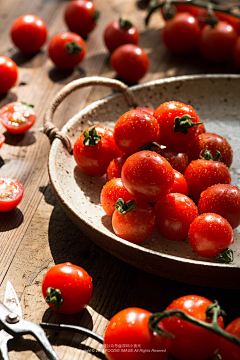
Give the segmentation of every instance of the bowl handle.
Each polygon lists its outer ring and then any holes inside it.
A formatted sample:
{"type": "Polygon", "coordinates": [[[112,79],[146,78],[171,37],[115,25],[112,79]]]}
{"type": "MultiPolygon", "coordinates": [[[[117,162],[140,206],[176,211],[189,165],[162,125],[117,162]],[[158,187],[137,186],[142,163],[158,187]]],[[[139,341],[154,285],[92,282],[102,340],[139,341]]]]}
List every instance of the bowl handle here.
{"type": "Polygon", "coordinates": [[[72,144],[70,138],[66,134],[62,132],[52,123],[52,119],[55,111],[61,102],[72,92],[77,89],[88,86],[96,85],[100,85],[110,87],[114,89],[122,92],[125,97],[127,102],[130,107],[136,107],[137,105],[133,94],[126,84],[118,80],[102,77],[94,76],[92,77],[88,77],[75,80],[71,82],[62,88],[55,96],[46,110],[44,117],[43,124],[43,131],[49,138],[51,143],[55,138],[59,138],[70,153],[72,150],[72,144]]]}

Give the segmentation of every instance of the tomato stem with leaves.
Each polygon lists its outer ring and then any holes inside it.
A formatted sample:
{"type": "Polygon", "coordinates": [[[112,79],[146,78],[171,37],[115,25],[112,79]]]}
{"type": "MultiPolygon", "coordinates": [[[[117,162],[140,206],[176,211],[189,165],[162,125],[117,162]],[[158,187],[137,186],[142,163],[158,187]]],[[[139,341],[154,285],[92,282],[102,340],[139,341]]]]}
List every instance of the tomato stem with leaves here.
{"type": "Polygon", "coordinates": [[[180,132],[179,131],[183,134],[187,134],[188,133],[188,129],[199,125],[203,123],[199,122],[193,122],[189,119],[194,119],[196,118],[189,116],[191,115],[186,114],[181,117],[177,116],[175,119],[174,131],[176,132],[180,132]]]}
{"type": "Polygon", "coordinates": [[[158,150],[160,147],[160,145],[158,143],[154,142],[150,142],[150,143],[143,145],[144,146],[140,149],[143,150],[156,151],[156,147],[158,150]]]}
{"type": "MultiPolygon", "coordinates": [[[[156,2],[154,1],[150,2],[149,11],[147,16],[145,20],[145,24],[148,25],[151,15],[158,9],[165,6],[178,5],[190,5],[195,6],[201,8],[209,8],[209,4],[205,2],[197,0],[176,1],[176,0],[170,0],[165,1],[162,1],[156,4],[156,2]]],[[[233,10],[237,8],[240,9],[240,5],[232,5],[224,7],[213,4],[211,4],[211,10],[214,11],[222,12],[237,18],[240,18],[240,13],[237,13],[233,10]]]]}
{"type": "Polygon", "coordinates": [[[134,199],[130,200],[127,202],[126,202],[121,198],[119,198],[116,203],[115,207],[117,211],[121,214],[125,214],[127,212],[132,211],[136,209],[136,206],[132,204],[134,203],[132,202],[136,201],[134,199]]]}
{"type": "Polygon", "coordinates": [[[232,262],[233,260],[233,253],[232,249],[228,248],[216,255],[216,257],[215,257],[218,262],[223,263],[227,263],[227,264],[232,262]]]}
{"type": "Polygon", "coordinates": [[[47,294],[48,294],[46,298],[45,299],[46,302],[52,304],[54,307],[57,312],[59,308],[62,305],[63,301],[62,294],[61,296],[61,291],[59,289],[55,289],[51,287],[50,286],[47,290],[47,294]]]}
{"type": "Polygon", "coordinates": [[[232,335],[221,328],[218,323],[218,317],[224,314],[223,310],[220,307],[216,300],[213,304],[208,306],[206,310],[206,314],[207,318],[212,319],[212,323],[208,323],[204,321],[199,320],[183,311],[178,309],[166,310],[162,312],[158,313],[153,313],[149,318],[149,326],[152,331],[155,332],[161,336],[167,337],[173,340],[174,335],[166,331],[159,327],[159,322],[166,318],[170,317],[175,316],[180,319],[188,322],[203,328],[215,334],[216,334],[234,344],[240,347],[240,339],[236,336],[232,335]]]}
{"type": "Polygon", "coordinates": [[[78,55],[82,49],[82,48],[77,42],[73,41],[72,42],[68,42],[65,44],[67,52],[70,55],[78,55]]]}
{"type": "Polygon", "coordinates": [[[101,139],[101,135],[98,135],[95,127],[93,127],[88,131],[84,130],[84,135],[85,139],[83,140],[83,144],[86,146],[93,146],[97,145],[97,144],[101,139]]]}
{"type": "Polygon", "coordinates": [[[202,150],[201,151],[199,157],[201,158],[199,159],[210,160],[221,162],[222,161],[221,152],[217,150],[216,151],[216,156],[213,158],[211,151],[212,150],[204,149],[202,150]]]}

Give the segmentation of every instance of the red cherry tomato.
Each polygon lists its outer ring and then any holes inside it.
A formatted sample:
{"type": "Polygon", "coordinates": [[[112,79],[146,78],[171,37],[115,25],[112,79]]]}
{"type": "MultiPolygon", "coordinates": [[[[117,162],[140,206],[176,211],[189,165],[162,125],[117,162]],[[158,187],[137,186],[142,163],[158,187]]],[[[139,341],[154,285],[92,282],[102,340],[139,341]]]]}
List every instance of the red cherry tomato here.
{"type": "Polygon", "coordinates": [[[116,235],[132,243],[140,244],[148,238],[153,232],[155,228],[155,216],[153,208],[149,204],[136,201],[134,201],[133,206],[130,210],[122,213],[116,209],[113,214],[112,219],[112,223],[113,229],[116,235]]]}
{"type": "Polygon", "coordinates": [[[1,177],[0,178],[0,212],[7,212],[12,210],[16,207],[17,207],[20,202],[22,199],[24,191],[22,184],[17,181],[17,180],[9,178],[1,177]]]}
{"type": "Polygon", "coordinates": [[[232,163],[233,157],[233,152],[231,146],[226,139],[217,134],[211,133],[202,133],[195,138],[194,141],[189,144],[188,151],[188,156],[190,161],[195,160],[200,158],[200,154],[202,150],[206,149],[210,150],[213,157],[214,159],[217,155],[216,151],[219,151],[221,154],[221,161],[228,167],[230,167],[232,163]]]}
{"type": "Polygon", "coordinates": [[[234,29],[230,24],[224,21],[220,21],[213,27],[207,24],[202,29],[200,38],[199,43],[199,47],[201,55],[206,59],[211,62],[216,63],[220,63],[228,61],[233,58],[233,50],[237,37],[236,31],[234,29]]]}
{"type": "Polygon", "coordinates": [[[161,155],[166,158],[173,168],[183,174],[184,174],[185,171],[189,163],[188,155],[186,153],[180,152],[173,148],[168,147],[161,149],[161,148],[156,151],[161,155]]]}
{"type": "Polygon", "coordinates": [[[107,182],[111,180],[113,178],[121,178],[121,173],[122,167],[124,163],[128,156],[129,155],[124,155],[120,157],[114,159],[110,162],[106,172],[106,180],[107,182]]]}
{"type": "MultiPolygon", "coordinates": [[[[218,349],[220,340],[220,337],[198,326],[177,318],[173,316],[174,317],[163,319],[162,321],[167,331],[175,335],[175,338],[171,340],[170,347],[170,353],[179,360],[203,360],[210,359],[218,349]]],[[[186,295],[175,300],[168,306],[166,310],[177,309],[181,310],[198,319],[207,322],[212,322],[206,316],[206,310],[208,306],[212,304],[212,302],[205,298],[197,295],[186,295]]],[[[223,328],[223,321],[222,317],[219,317],[219,325],[223,328]]]]}
{"type": "MultiPolygon", "coordinates": [[[[151,314],[149,311],[138,308],[128,308],[119,312],[111,318],[104,335],[104,342],[105,354],[108,360],[166,360],[168,356],[169,350],[170,340],[160,336],[153,332],[149,328],[148,321],[151,314]]],[[[161,322],[160,324],[161,328],[163,325],[161,322]]]]}
{"type": "Polygon", "coordinates": [[[71,69],[78,65],[82,61],[84,57],[86,52],[86,48],[85,41],[78,35],[74,33],[68,32],[63,32],[54,36],[51,40],[49,44],[48,49],[49,55],[54,64],[60,69],[66,70],[71,69]]]}
{"type": "Polygon", "coordinates": [[[112,52],[118,47],[125,44],[131,43],[137,45],[139,40],[139,33],[137,28],[130,22],[126,20],[120,18],[119,20],[115,20],[110,23],[106,28],[104,34],[104,38],[105,44],[109,51],[112,52]]]}
{"type": "Polygon", "coordinates": [[[117,147],[115,143],[113,135],[113,131],[105,127],[98,125],[87,128],[84,132],[82,132],[74,144],[73,151],[74,159],[81,170],[90,175],[101,177],[106,173],[109,164],[111,160],[122,155],[121,151],[117,147]]]}
{"type": "Polygon", "coordinates": [[[0,110],[0,120],[3,126],[11,133],[16,134],[20,134],[25,132],[31,128],[34,124],[36,120],[36,114],[34,110],[33,109],[32,105],[28,105],[24,103],[17,102],[13,102],[6,105],[2,108],[0,110]]]}
{"type": "Polygon", "coordinates": [[[216,184],[220,183],[225,184],[230,184],[231,180],[231,176],[228,169],[226,165],[217,161],[209,160],[199,159],[191,162],[186,169],[185,173],[185,177],[188,184],[189,196],[192,199],[196,202],[198,202],[201,192],[205,190],[209,187],[216,184]]]}
{"type": "Polygon", "coordinates": [[[239,35],[235,43],[233,51],[233,55],[234,61],[238,69],[240,69],[240,37],[239,35]]]}
{"type": "Polygon", "coordinates": [[[44,44],[46,42],[48,31],[46,23],[39,17],[35,15],[22,15],[16,19],[13,23],[11,27],[11,37],[13,42],[18,49],[25,53],[35,53],[40,50],[40,49],[44,44]]]}
{"type": "Polygon", "coordinates": [[[158,140],[160,131],[158,122],[153,116],[146,113],[142,111],[134,109],[127,112],[122,115],[117,121],[114,127],[114,137],[116,144],[120,150],[127,154],[131,154],[141,150],[143,146],[151,142],[155,142],[158,140]]]}
{"type": "Polygon", "coordinates": [[[228,184],[217,184],[208,188],[202,192],[198,204],[199,214],[206,213],[215,213],[220,215],[228,220],[233,229],[240,225],[240,191],[238,187],[228,184]]]}
{"type": "Polygon", "coordinates": [[[175,15],[172,19],[168,20],[162,30],[162,37],[163,41],[169,50],[174,53],[179,54],[188,54],[193,52],[197,49],[200,33],[200,26],[198,20],[194,16],[189,13],[185,12],[180,12],[175,15]]]}
{"type": "Polygon", "coordinates": [[[2,134],[0,134],[0,148],[1,148],[5,141],[5,136],[2,134]]]}
{"type": "Polygon", "coordinates": [[[137,107],[134,109],[139,110],[145,112],[148,114],[153,116],[154,112],[154,110],[148,107],[137,107]]]}
{"type": "MultiPolygon", "coordinates": [[[[221,358],[223,360],[240,360],[240,354],[239,347],[222,338],[220,341],[219,354],[220,352],[221,358]]],[[[228,333],[232,334],[240,338],[240,318],[237,318],[231,322],[225,329],[228,333]]]]}
{"type": "Polygon", "coordinates": [[[104,185],[101,191],[100,196],[100,201],[103,208],[103,209],[109,217],[113,217],[112,216],[115,210],[115,205],[118,199],[121,198],[126,202],[132,199],[132,197],[124,187],[122,183],[122,182],[121,178],[113,178],[104,185]]]}
{"type": "Polygon", "coordinates": [[[185,195],[178,193],[170,193],[156,203],[154,210],[156,217],[156,227],[160,235],[170,240],[179,241],[187,238],[188,234],[189,227],[192,222],[198,215],[198,211],[197,207],[190,198],[185,195]]]}
{"type": "Polygon", "coordinates": [[[42,293],[44,298],[48,304],[52,309],[56,310],[60,313],[67,314],[74,314],[79,312],[85,308],[88,305],[92,295],[93,287],[92,283],[92,279],[86,271],[80,267],[73,264],[69,262],[65,262],[67,263],[58,264],[49,269],[45,275],[42,282],[42,293]],[[54,302],[54,293],[55,295],[58,289],[57,302],[54,302]],[[51,287],[51,291],[47,290],[51,287]]]}
{"type": "Polygon", "coordinates": [[[217,214],[213,213],[205,213],[200,215],[194,220],[190,226],[188,235],[189,241],[194,251],[199,255],[203,257],[209,258],[215,256],[226,249],[234,242],[233,237],[233,231],[231,226],[227,220],[221,216],[217,214]]]}
{"type": "Polygon", "coordinates": [[[84,38],[86,38],[89,33],[92,32],[96,25],[100,14],[95,5],[93,1],[87,0],[76,0],[70,2],[66,7],[65,11],[64,16],[65,21],[69,29],[73,32],[78,34],[84,38]]]}
{"type": "Polygon", "coordinates": [[[189,143],[195,139],[196,133],[196,129],[200,125],[194,126],[194,124],[200,123],[199,118],[192,106],[176,101],[170,101],[162,104],[156,109],[154,113],[154,117],[158,120],[160,127],[160,132],[159,143],[163,145],[176,148],[180,148],[186,151],[189,143]],[[189,124],[184,124],[186,123],[185,116],[189,116],[189,124]]]}
{"type": "Polygon", "coordinates": [[[123,80],[130,84],[134,84],[144,77],[147,72],[149,68],[149,59],[147,53],[140,47],[136,45],[132,44],[127,44],[120,46],[114,50],[111,56],[110,62],[112,67],[123,80]]]}
{"type": "Polygon", "coordinates": [[[8,91],[14,86],[17,81],[18,77],[18,68],[15,62],[11,59],[5,56],[0,56],[0,80],[1,78],[0,85],[0,94],[6,93],[8,91]]]}
{"type": "Polygon", "coordinates": [[[170,192],[173,193],[178,193],[183,194],[187,196],[188,194],[188,185],[186,180],[183,174],[182,174],[174,169],[174,183],[172,188],[170,192]]]}
{"type": "Polygon", "coordinates": [[[174,181],[174,173],[173,169],[166,159],[155,152],[149,151],[140,151],[129,156],[125,162],[122,168],[121,178],[124,186],[133,197],[134,198],[139,198],[147,202],[156,202],[168,193],[172,188],[174,181]]]}

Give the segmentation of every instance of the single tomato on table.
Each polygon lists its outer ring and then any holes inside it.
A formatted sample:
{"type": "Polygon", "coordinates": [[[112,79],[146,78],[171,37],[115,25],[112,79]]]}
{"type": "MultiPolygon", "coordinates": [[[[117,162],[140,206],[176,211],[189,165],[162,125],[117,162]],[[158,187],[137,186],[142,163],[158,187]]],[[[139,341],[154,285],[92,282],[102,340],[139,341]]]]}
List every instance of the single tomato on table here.
{"type": "Polygon", "coordinates": [[[24,191],[22,184],[16,180],[11,178],[1,177],[0,178],[0,212],[7,212],[12,210],[16,207],[17,207],[20,202],[22,199],[24,191]]]}
{"type": "Polygon", "coordinates": [[[42,293],[45,300],[50,307],[60,313],[67,314],[76,314],[85,308],[88,304],[91,298],[93,290],[92,279],[86,271],[82,268],[67,261],[66,263],[58,264],[49,269],[45,275],[42,282],[42,293]]]}
{"type": "Polygon", "coordinates": [[[134,109],[127,112],[122,115],[117,121],[114,127],[114,137],[116,144],[120,150],[129,155],[141,150],[143,146],[149,143],[157,141],[159,137],[160,131],[159,125],[157,120],[153,116],[142,111],[134,109]]]}
{"type": "Polygon", "coordinates": [[[126,44],[120,46],[116,49],[114,51],[111,56],[110,60],[112,68],[116,71],[120,78],[130,84],[134,84],[136,83],[145,76],[149,69],[150,63],[149,58],[146,52],[142,48],[137,45],[133,44],[126,44]]]}
{"type": "Polygon", "coordinates": [[[86,48],[85,41],[78,35],[74,33],[70,32],[63,32],[54,36],[51,40],[48,46],[48,50],[49,56],[55,65],[60,69],[65,70],[72,69],[76,66],[82,61],[84,57],[86,52],[86,48]]]}
{"type": "Polygon", "coordinates": [[[198,211],[197,207],[191,199],[187,196],[183,194],[177,193],[170,193],[157,202],[154,207],[154,211],[156,216],[156,227],[160,235],[170,240],[177,241],[183,240],[187,238],[190,225],[193,221],[198,215],[198,211]]]}
{"type": "Polygon", "coordinates": [[[84,132],[82,132],[74,144],[73,151],[74,158],[77,164],[81,170],[90,175],[99,177],[103,176],[106,172],[109,165],[110,161],[122,155],[122,153],[117,147],[115,143],[112,130],[108,128],[98,125],[87,128],[84,132]]]}
{"type": "Polygon", "coordinates": [[[92,32],[96,25],[100,15],[100,13],[97,9],[93,1],[87,0],[76,0],[69,2],[66,6],[64,13],[64,18],[66,23],[68,27],[72,32],[76,33],[84,38],[86,38],[88,34],[92,32]]]}
{"type": "Polygon", "coordinates": [[[209,187],[201,193],[198,205],[199,214],[208,213],[215,213],[223,217],[228,220],[233,229],[240,225],[240,192],[239,188],[230,184],[216,184],[209,187]]]}
{"type": "Polygon", "coordinates": [[[36,114],[34,110],[33,109],[33,105],[28,104],[19,102],[14,102],[6,105],[2,108],[0,110],[0,120],[2,124],[10,133],[17,134],[21,134],[25,132],[31,128],[34,124],[36,120],[36,114]]]}
{"type": "MultiPolygon", "coordinates": [[[[206,360],[211,358],[219,348],[220,338],[218,335],[214,334],[207,330],[174,316],[172,316],[162,320],[164,328],[176,337],[170,341],[170,353],[179,360],[206,360]]],[[[168,310],[177,309],[183,311],[197,319],[210,324],[211,320],[207,318],[206,309],[213,304],[210,300],[198,295],[186,295],[175,300],[165,309],[168,310]]],[[[218,322],[221,327],[223,327],[223,321],[222,317],[218,317],[218,322]]]]}
{"type": "Polygon", "coordinates": [[[132,243],[140,244],[148,238],[153,232],[155,228],[155,216],[153,208],[149,204],[140,201],[130,200],[126,202],[119,198],[115,206],[116,208],[112,216],[112,223],[113,229],[116,235],[132,243]]]}
{"type": "Polygon", "coordinates": [[[22,51],[22,52],[30,54],[35,53],[40,50],[40,49],[45,43],[47,38],[48,32],[47,26],[43,19],[38,16],[30,14],[26,14],[21,16],[14,20],[12,24],[10,32],[12,40],[16,47],[22,51]]]}
{"type": "Polygon", "coordinates": [[[135,44],[137,45],[139,41],[139,34],[138,30],[130,21],[120,18],[119,20],[115,20],[110,23],[106,28],[104,32],[104,41],[106,46],[110,52],[112,52],[118,47],[122,45],[130,43],[135,44]]]}
{"type": "Polygon", "coordinates": [[[154,113],[154,117],[158,120],[160,126],[160,130],[159,143],[168,147],[178,149],[182,152],[186,152],[188,146],[194,139],[196,135],[197,129],[200,124],[199,118],[197,114],[191,105],[188,105],[178,101],[168,101],[170,102],[165,102],[158,106],[154,113]]]}
{"type": "Polygon", "coordinates": [[[134,198],[147,202],[156,202],[168,193],[172,188],[174,181],[174,170],[167,160],[155,152],[147,150],[143,150],[130,155],[126,160],[122,168],[121,177],[124,186],[133,197],[134,198]]]}
{"type": "Polygon", "coordinates": [[[8,91],[16,84],[18,77],[18,69],[17,65],[13,60],[8,57],[4,56],[0,56],[0,80],[1,78],[0,85],[0,94],[6,93],[8,91]]]}
{"type": "Polygon", "coordinates": [[[199,255],[203,257],[209,258],[217,255],[228,248],[234,241],[233,236],[233,231],[231,226],[227,220],[221,216],[217,214],[213,213],[205,213],[200,215],[192,222],[190,226],[188,235],[189,241],[194,251],[199,255]]]}
{"type": "MultiPolygon", "coordinates": [[[[128,308],[119,312],[111,318],[104,335],[104,344],[105,354],[108,360],[166,360],[169,353],[170,340],[157,334],[150,330],[148,322],[151,314],[149,311],[139,308],[128,308]]],[[[163,327],[162,322],[159,326],[163,327]]]]}

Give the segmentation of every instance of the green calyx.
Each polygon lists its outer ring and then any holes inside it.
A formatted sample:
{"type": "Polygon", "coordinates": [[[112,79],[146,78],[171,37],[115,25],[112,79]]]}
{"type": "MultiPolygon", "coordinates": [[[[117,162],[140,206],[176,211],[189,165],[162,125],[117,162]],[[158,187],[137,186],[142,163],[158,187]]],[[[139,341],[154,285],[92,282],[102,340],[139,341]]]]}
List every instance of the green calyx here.
{"type": "Polygon", "coordinates": [[[93,13],[93,19],[95,23],[97,23],[100,17],[100,11],[99,10],[95,10],[93,13]]]}
{"type": "Polygon", "coordinates": [[[62,299],[61,291],[59,289],[55,289],[51,287],[49,287],[46,292],[47,292],[48,295],[47,296],[45,299],[45,300],[48,304],[52,304],[54,307],[56,311],[58,311],[63,302],[63,297],[62,299]]]}
{"type": "Polygon", "coordinates": [[[220,151],[216,150],[216,156],[213,158],[211,151],[211,150],[206,149],[202,149],[200,153],[199,158],[205,160],[211,160],[221,162],[222,160],[221,154],[220,151]]]}
{"type": "Polygon", "coordinates": [[[156,151],[156,147],[157,149],[161,147],[160,146],[158,143],[154,142],[149,142],[151,143],[148,143],[142,146],[141,150],[156,151]]]}
{"type": "Polygon", "coordinates": [[[234,257],[232,249],[227,248],[227,249],[223,251],[216,255],[216,260],[220,263],[224,263],[228,264],[232,262],[233,262],[234,257]]]}
{"type": "Polygon", "coordinates": [[[175,122],[174,129],[175,132],[180,132],[183,134],[187,134],[189,129],[191,128],[199,125],[203,123],[197,122],[192,122],[191,119],[195,119],[196,118],[189,116],[191,115],[186,114],[181,117],[177,116],[174,121],[175,122]]]}
{"type": "Polygon", "coordinates": [[[220,327],[218,321],[218,317],[224,314],[219,305],[217,301],[216,301],[206,309],[206,317],[212,319],[212,322],[206,322],[198,319],[181,310],[176,309],[168,310],[158,313],[154,313],[150,315],[149,320],[149,327],[152,331],[157,333],[158,335],[172,339],[176,336],[161,328],[159,324],[163,319],[175,316],[175,317],[193,324],[205,329],[227,340],[236,346],[240,347],[240,340],[238,337],[227,332],[220,327]]]}
{"type": "Polygon", "coordinates": [[[163,14],[166,20],[170,20],[171,19],[176,15],[177,11],[176,7],[173,5],[171,1],[166,1],[164,5],[163,6],[163,14]]]}
{"type": "Polygon", "coordinates": [[[82,48],[77,42],[73,41],[72,42],[68,42],[65,44],[66,50],[68,55],[78,55],[82,50],[82,48]]]}
{"type": "Polygon", "coordinates": [[[131,28],[133,25],[130,21],[122,19],[121,17],[119,20],[119,23],[120,27],[127,30],[131,28]]]}
{"type": "Polygon", "coordinates": [[[94,146],[98,144],[98,143],[101,139],[101,135],[98,135],[96,129],[96,127],[92,127],[89,131],[84,130],[84,135],[85,139],[83,140],[83,144],[86,146],[94,146]]]}
{"type": "Polygon", "coordinates": [[[34,105],[33,104],[29,104],[25,102],[22,102],[20,103],[31,108],[34,108],[34,105]]]}
{"type": "Polygon", "coordinates": [[[135,200],[133,199],[126,202],[121,198],[119,198],[116,203],[115,206],[116,210],[121,214],[125,214],[127,212],[134,211],[136,208],[136,206],[132,204],[135,200]]]}

